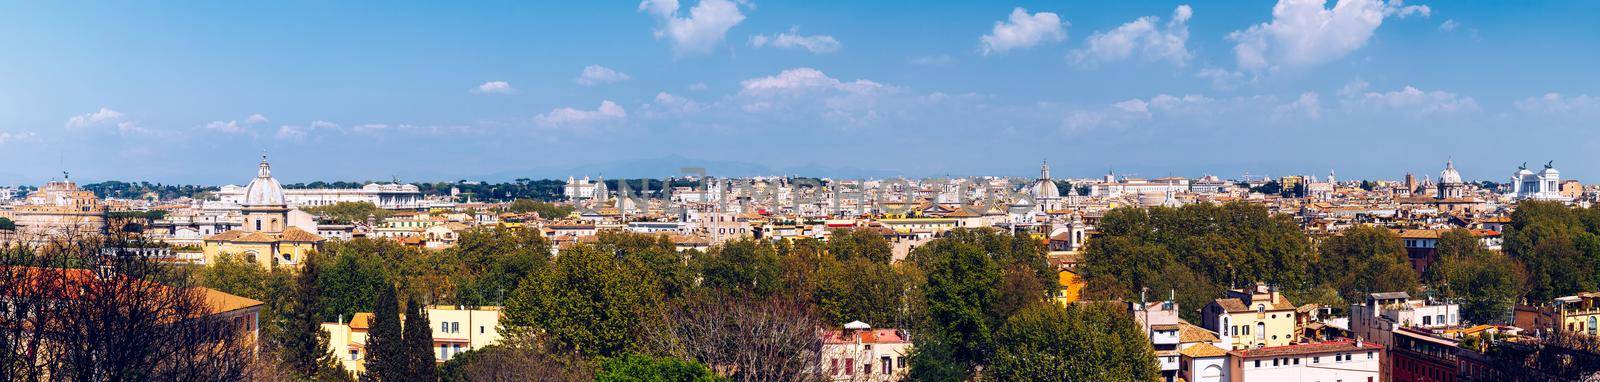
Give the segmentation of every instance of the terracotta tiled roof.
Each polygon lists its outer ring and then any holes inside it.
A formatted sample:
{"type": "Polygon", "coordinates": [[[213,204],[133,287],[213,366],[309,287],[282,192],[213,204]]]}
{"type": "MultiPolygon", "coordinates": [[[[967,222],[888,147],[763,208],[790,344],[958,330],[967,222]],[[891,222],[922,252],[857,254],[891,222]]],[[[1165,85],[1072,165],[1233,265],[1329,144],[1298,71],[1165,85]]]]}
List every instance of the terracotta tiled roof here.
{"type": "Polygon", "coordinates": [[[280,236],[281,241],[298,242],[311,242],[311,243],[324,241],[325,239],[317,235],[295,227],[288,227],[280,236]]]}
{"type": "Polygon", "coordinates": [[[373,316],[373,313],[367,312],[363,312],[359,313],[355,313],[352,317],[349,326],[353,329],[358,329],[365,330],[370,328],[370,322],[373,316]]]}
{"type": "Polygon", "coordinates": [[[1227,355],[1228,351],[1217,347],[1209,343],[1201,342],[1179,351],[1182,355],[1192,358],[1200,358],[1219,357],[1227,355]]]}
{"type": "Polygon", "coordinates": [[[262,306],[263,302],[240,296],[234,295],[208,288],[200,288],[204,296],[205,303],[208,305],[213,313],[222,313],[262,306]]]}
{"type": "MultiPolygon", "coordinates": [[[[1226,311],[1230,313],[1250,312],[1255,310],[1248,306],[1241,300],[1237,298],[1227,298],[1225,299],[1217,299],[1213,301],[1220,306],[1226,311]]],[[[1292,310],[1297,308],[1293,304],[1288,302],[1286,298],[1281,298],[1276,304],[1269,304],[1267,310],[1277,311],[1280,310],[1292,310]]]]}
{"type": "Polygon", "coordinates": [[[1187,322],[1180,322],[1180,343],[1204,343],[1215,342],[1220,340],[1216,333],[1201,327],[1193,325],[1187,322]]]}

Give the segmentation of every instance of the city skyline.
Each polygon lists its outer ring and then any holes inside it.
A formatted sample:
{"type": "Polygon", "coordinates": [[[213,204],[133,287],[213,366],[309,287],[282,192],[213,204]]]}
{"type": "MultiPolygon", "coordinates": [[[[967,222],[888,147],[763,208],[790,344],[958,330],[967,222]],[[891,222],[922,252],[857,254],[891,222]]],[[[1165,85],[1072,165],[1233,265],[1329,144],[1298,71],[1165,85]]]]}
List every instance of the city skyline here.
{"type": "Polygon", "coordinates": [[[1587,128],[1600,113],[1596,44],[1600,26],[1586,20],[1600,5],[1580,2],[1513,4],[1346,1],[1104,4],[1083,2],[807,4],[705,0],[598,3],[485,4],[474,7],[294,3],[202,5],[18,3],[0,21],[0,155],[0,184],[36,184],[68,170],[81,179],[216,184],[245,182],[261,150],[269,151],[285,180],[500,180],[595,175],[660,178],[681,165],[727,169],[728,175],[881,176],[1030,175],[1039,159],[1049,158],[1058,177],[1095,177],[1110,169],[1145,176],[1338,174],[1347,179],[1399,179],[1404,173],[1431,174],[1452,158],[1466,179],[1503,181],[1524,161],[1536,166],[1552,159],[1571,179],[1600,174],[1588,153],[1600,148],[1600,134],[1587,128]]]}

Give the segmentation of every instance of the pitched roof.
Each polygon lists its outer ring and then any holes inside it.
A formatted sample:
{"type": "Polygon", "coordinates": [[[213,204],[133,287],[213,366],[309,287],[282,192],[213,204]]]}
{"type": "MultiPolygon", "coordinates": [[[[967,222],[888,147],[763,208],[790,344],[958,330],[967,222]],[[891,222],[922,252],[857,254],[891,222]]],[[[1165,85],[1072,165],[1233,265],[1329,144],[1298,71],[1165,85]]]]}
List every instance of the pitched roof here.
{"type": "Polygon", "coordinates": [[[1180,343],[1205,343],[1216,342],[1220,340],[1219,336],[1216,333],[1204,328],[1180,321],[1180,343]]]}
{"type": "Polygon", "coordinates": [[[1178,352],[1184,356],[1192,358],[1202,358],[1219,357],[1227,355],[1228,351],[1215,346],[1209,343],[1201,342],[1181,350],[1178,352]]]}

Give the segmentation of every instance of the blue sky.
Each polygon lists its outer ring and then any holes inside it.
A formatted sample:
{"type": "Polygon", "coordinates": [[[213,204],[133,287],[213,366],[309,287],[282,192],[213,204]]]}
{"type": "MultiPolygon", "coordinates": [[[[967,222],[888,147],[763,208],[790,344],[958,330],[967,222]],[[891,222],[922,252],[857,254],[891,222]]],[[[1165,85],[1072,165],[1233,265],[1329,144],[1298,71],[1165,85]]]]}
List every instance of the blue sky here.
{"type": "Polygon", "coordinates": [[[1571,178],[1599,176],[1600,128],[1600,27],[1597,2],[1383,2],[1374,0],[1253,2],[801,2],[702,0],[634,2],[370,3],[309,1],[166,3],[5,2],[0,8],[0,177],[0,183],[36,182],[70,169],[76,178],[215,183],[244,182],[264,149],[285,181],[386,179],[437,180],[592,175],[661,177],[680,165],[702,165],[731,176],[743,172],[796,173],[815,176],[894,173],[915,176],[1033,174],[1040,159],[1049,158],[1056,176],[1092,177],[1111,169],[1140,176],[1339,173],[1343,178],[1399,178],[1404,172],[1435,173],[1452,157],[1467,178],[1502,180],[1520,163],[1553,160],[1571,178]]]}

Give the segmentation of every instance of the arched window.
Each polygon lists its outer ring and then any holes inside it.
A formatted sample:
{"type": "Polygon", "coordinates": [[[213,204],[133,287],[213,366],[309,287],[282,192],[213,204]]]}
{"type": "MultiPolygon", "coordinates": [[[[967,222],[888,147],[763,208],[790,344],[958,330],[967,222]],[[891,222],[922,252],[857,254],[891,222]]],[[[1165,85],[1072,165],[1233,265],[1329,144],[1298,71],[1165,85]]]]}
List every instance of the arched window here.
{"type": "Polygon", "coordinates": [[[1261,322],[1256,322],[1256,336],[1257,340],[1265,338],[1265,325],[1261,322]]]}
{"type": "Polygon", "coordinates": [[[254,221],[254,228],[257,232],[258,231],[262,230],[262,226],[261,221],[258,219],[254,221]]]}
{"type": "Polygon", "coordinates": [[[1590,316],[1588,319],[1588,324],[1587,331],[1590,336],[1596,335],[1597,331],[1597,320],[1595,316],[1590,316]]]}

